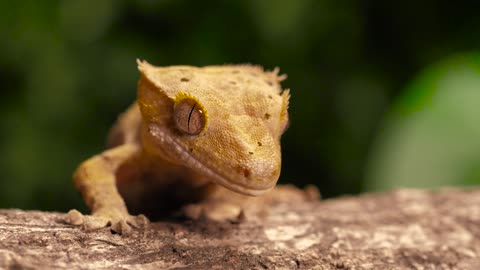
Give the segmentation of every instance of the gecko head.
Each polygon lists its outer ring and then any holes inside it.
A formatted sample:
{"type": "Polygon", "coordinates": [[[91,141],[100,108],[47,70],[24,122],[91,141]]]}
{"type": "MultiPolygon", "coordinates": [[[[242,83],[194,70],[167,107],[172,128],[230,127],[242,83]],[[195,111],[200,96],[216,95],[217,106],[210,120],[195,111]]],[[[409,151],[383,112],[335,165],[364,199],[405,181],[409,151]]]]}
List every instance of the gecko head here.
{"type": "Polygon", "coordinates": [[[143,140],[146,150],[174,163],[186,166],[196,172],[205,176],[210,180],[229,189],[243,194],[255,196],[274,188],[280,174],[281,160],[280,138],[288,123],[288,107],[289,91],[281,89],[279,82],[285,78],[278,75],[278,70],[268,72],[257,66],[241,65],[198,67],[185,66],[155,67],[144,61],[138,61],[138,67],[141,73],[141,78],[139,82],[137,99],[144,122],[143,140]]]}

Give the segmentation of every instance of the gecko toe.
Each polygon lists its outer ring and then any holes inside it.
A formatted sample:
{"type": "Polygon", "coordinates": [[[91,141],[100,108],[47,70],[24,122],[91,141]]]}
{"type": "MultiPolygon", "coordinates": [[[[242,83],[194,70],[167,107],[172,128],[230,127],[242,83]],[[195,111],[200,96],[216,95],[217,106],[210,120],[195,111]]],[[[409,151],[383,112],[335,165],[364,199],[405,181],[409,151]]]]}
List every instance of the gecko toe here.
{"type": "Polygon", "coordinates": [[[65,221],[68,224],[76,226],[80,226],[85,230],[89,230],[96,229],[104,227],[108,225],[108,221],[107,219],[95,217],[87,215],[84,215],[77,210],[73,209],[66,214],[65,221]]]}
{"type": "Polygon", "coordinates": [[[121,235],[126,236],[130,235],[132,232],[133,231],[131,226],[128,224],[126,220],[120,220],[120,221],[113,223],[110,227],[111,231],[112,231],[121,235]]]}
{"type": "Polygon", "coordinates": [[[82,225],[84,222],[84,215],[79,212],[79,211],[75,209],[71,209],[67,214],[65,218],[65,222],[68,224],[75,225],[82,225]]]}
{"type": "Polygon", "coordinates": [[[134,216],[130,216],[127,222],[130,225],[135,228],[147,228],[150,222],[148,218],[145,215],[141,214],[140,215],[134,216]]]}
{"type": "Polygon", "coordinates": [[[84,221],[82,225],[83,228],[88,231],[89,230],[93,230],[102,228],[107,227],[110,223],[109,219],[93,216],[84,216],[84,221]]]}

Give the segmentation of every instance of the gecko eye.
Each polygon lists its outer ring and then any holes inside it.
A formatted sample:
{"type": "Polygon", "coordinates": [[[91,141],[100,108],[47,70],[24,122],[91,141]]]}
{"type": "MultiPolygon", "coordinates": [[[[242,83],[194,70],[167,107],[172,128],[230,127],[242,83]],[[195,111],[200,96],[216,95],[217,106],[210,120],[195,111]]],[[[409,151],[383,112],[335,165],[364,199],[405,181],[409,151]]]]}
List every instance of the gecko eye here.
{"type": "Polygon", "coordinates": [[[195,100],[190,98],[184,98],[174,106],[174,120],[177,128],[182,132],[189,135],[198,135],[204,128],[206,124],[206,116],[202,106],[195,100]]]}

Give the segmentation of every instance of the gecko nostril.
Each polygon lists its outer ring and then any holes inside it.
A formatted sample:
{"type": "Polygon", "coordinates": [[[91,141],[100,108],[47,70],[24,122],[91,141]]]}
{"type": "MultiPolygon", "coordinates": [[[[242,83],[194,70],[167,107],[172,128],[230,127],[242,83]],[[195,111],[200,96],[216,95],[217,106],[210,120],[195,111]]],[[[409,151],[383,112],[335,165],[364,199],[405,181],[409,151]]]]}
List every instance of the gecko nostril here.
{"type": "Polygon", "coordinates": [[[240,175],[242,175],[247,179],[251,177],[252,173],[251,169],[247,168],[248,167],[239,166],[235,168],[236,172],[240,175]]]}
{"type": "Polygon", "coordinates": [[[243,175],[247,178],[249,178],[251,174],[251,171],[249,169],[245,168],[243,170],[243,175]]]}

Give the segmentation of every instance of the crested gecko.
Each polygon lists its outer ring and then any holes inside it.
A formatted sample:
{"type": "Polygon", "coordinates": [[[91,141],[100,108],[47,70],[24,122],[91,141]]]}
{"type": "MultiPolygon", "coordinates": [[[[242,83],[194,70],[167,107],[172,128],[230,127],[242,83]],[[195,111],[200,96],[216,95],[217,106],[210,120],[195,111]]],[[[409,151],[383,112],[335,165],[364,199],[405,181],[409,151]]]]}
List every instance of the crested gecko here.
{"type": "Polygon", "coordinates": [[[280,83],[287,76],[278,74],[278,69],[266,72],[262,67],[250,65],[232,65],[199,67],[181,66],[158,67],[137,59],[140,76],[137,89],[137,100],[117,120],[108,137],[108,149],[80,164],[72,177],[92,215],[82,215],[78,210],[71,210],[67,216],[67,222],[76,225],[82,225],[90,229],[108,226],[118,233],[128,233],[134,227],[145,225],[149,221],[142,215],[134,216],[129,213],[130,205],[124,201],[131,196],[133,202],[149,191],[149,187],[134,188],[134,183],[143,181],[181,197],[200,199],[212,193],[212,187],[221,187],[242,195],[258,196],[272,189],[279,178],[281,165],[280,137],[287,127],[288,117],[289,90],[282,90],[280,83]]]}

